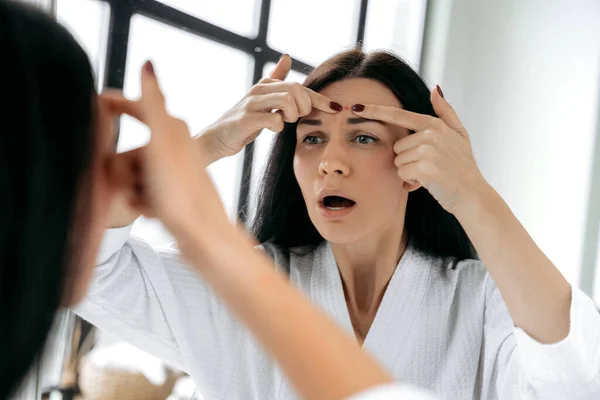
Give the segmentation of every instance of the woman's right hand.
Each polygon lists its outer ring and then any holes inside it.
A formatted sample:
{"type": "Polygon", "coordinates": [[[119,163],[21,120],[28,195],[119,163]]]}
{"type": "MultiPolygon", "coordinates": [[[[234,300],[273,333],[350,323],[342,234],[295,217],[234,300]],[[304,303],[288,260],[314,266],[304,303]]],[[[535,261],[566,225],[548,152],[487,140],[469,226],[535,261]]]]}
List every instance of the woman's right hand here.
{"type": "Polygon", "coordinates": [[[341,106],[327,97],[303,86],[295,82],[283,82],[291,69],[292,61],[290,55],[283,55],[268,78],[264,78],[251,88],[249,92],[232,108],[201,133],[200,141],[206,147],[211,163],[221,158],[237,154],[248,144],[258,137],[263,128],[279,133],[284,128],[284,122],[295,123],[299,118],[310,114],[313,108],[329,113],[335,113],[341,111],[341,106]]]}
{"type": "Polygon", "coordinates": [[[151,132],[151,138],[147,145],[128,153],[118,154],[114,169],[114,175],[119,177],[122,187],[127,187],[121,200],[115,202],[112,207],[111,223],[118,225],[129,222],[135,214],[159,218],[180,243],[180,249],[193,236],[200,234],[203,238],[212,236],[229,237],[234,228],[229,221],[217,192],[206,170],[205,154],[197,151],[187,126],[183,121],[173,117],[167,112],[164,98],[151,62],[146,62],[142,74],[142,97],[136,101],[121,100],[112,102],[116,113],[125,113],[139,120],[148,126],[151,132]]]}

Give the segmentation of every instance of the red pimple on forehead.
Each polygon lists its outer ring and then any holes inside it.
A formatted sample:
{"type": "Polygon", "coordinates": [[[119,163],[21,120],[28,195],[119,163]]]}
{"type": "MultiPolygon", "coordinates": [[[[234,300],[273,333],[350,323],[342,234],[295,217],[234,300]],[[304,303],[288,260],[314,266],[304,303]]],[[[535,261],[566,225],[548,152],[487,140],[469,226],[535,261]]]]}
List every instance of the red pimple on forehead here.
{"type": "Polygon", "coordinates": [[[348,106],[344,106],[344,110],[349,110],[349,107],[348,106]]]}

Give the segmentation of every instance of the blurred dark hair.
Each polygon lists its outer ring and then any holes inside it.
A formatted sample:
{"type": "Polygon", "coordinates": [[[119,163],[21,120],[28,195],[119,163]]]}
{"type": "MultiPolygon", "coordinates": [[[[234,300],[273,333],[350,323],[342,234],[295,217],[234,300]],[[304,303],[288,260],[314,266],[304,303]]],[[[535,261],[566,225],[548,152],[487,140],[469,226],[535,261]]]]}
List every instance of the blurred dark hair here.
{"type": "Polygon", "coordinates": [[[30,7],[4,0],[0,0],[0,75],[3,80],[0,111],[0,193],[2,215],[0,222],[0,347],[0,398],[5,399],[16,388],[43,347],[55,315],[60,307],[66,282],[75,272],[80,247],[75,241],[85,242],[86,234],[81,218],[89,212],[90,179],[85,179],[90,166],[94,147],[95,103],[94,76],[87,56],[70,34],[50,17],[30,7]]]}
{"type": "MultiPolygon", "coordinates": [[[[251,228],[260,243],[270,242],[285,249],[301,252],[312,251],[324,240],[310,220],[307,209],[293,170],[293,161],[296,144],[296,123],[286,125],[282,133],[277,135],[273,144],[258,194],[258,206],[251,228]]],[[[392,91],[406,110],[437,117],[430,102],[430,92],[427,86],[415,71],[398,57],[391,53],[382,51],[366,53],[359,49],[354,49],[335,55],[312,71],[305,81],[303,85],[315,91],[320,91],[334,82],[352,78],[369,78],[380,82],[392,91]]],[[[464,230],[454,216],[443,209],[425,188],[421,188],[409,194],[405,222],[405,227],[412,245],[423,254],[444,257],[454,257],[460,260],[477,258],[476,252],[464,230]]]]}

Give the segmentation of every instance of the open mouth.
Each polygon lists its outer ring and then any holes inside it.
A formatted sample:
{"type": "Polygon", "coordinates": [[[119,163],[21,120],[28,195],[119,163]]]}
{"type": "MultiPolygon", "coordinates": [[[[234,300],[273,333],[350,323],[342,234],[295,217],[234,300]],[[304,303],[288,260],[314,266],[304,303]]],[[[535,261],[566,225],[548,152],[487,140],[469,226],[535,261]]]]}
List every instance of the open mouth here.
{"type": "Polygon", "coordinates": [[[353,207],[356,203],[355,201],[339,196],[325,196],[322,202],[325,208],[333,211],[337,211],[347,209],[353,207]]]}

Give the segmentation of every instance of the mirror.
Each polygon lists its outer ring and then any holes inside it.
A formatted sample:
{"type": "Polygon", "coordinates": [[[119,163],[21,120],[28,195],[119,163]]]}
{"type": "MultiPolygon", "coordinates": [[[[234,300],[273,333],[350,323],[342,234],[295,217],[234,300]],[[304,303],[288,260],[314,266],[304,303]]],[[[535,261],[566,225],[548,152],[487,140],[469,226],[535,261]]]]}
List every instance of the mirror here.
{"type": "MultiPolygon", "coordinates": [[[[55,0],[56,16],[74,35],[90,56],[100,87],[118,87],[131,99],[140,95],[138,73],[146,59],[153,59],[172,113],[186,121],[193,132],[198,134],[244,97],[252,85],[270,74],[282,53],[290,53],[294,62],[288,80],[302,82],[310,71],[334,53],[360,43],[366,51],[384,48],[397,52],[431,87],[439,83],[467,129],[481,172],[504,199],[546,255],[574,287],[579,287],[600,305],[600,139],[600,4],[592,1],[558,2],[485,2],[457,0],[451,3],[420,0],[331,0],[327,1],[257,0],[196,1],[176,0],[130,0],[126,2],[103,0],[55,0]]],[[[68,390],[85,389],[90,397],[106,399],[121,397],[180,400],[207,397],[225,382],[224,376],[192,376],[198,367],[179,353],[210,347],[204,341],[180,343],[181,331],[194,325],[180,315],[147,315],[144,302],[136,303],[135,294],[119,293],[116,287],[112,292],[124,302],[113,311],[115,321],[85,321],[70,312],[58,318],[55,337],[41,363],[37,383],[39,398],[78,396],[68,390]],[[128,322],[118,318],[129,307],[136,319],[128,322]],[[110,329],[95,328],[94,323],[110,329]],[[148,330],[137,332],[135,326],[148,330]]],[[[251,220],[257,207],[258,189],[275,134],[266,130],[245,151],[214,163],[208,168],[231,219],[251,220]]],[[[365,336],[365,346],[397,373],[397,377],[444,394],[441,387],[385,359],[386,348],[399,353],[402,349],[375,343],[394,322],[390,297],[380,307],[390,306],[389,320],[373,320],[372,334],[365,336]]],[[[153,247],[169,246],[174,239],[158,221],[140,218],[131,231],[153,247]]],[[[118,151],[132,150],[145,144],[150,134],[132,119],[121,118],[118,151]]],[[[191,272],[180,269],[176,275],[194,282],[172,295],[194,309],[206,294],[204,286],[190,278],[191,272]]],[[[270,359],[245,354],[258,368],[273,369],[270,359]]],[[[331,317],[352,327],[351,316],[331,310],[331,317]]],[[[407,319],[419,307],[400,297],[407,319]]],[[[206,333],[216,342],[230,339],[225,332],[206,333]]],[[[412,288],[427,284],[427,279],[415,274],[412,288]]],[[[239,385],[256,383],[228,372],[239,385]]],[[[438,354],[426,348],[422,352],[441,364],[438,354]]],[[[427,344],[411,341],[407,353],[427,344]]],[[[325,305],[344,299],[340,283],[341,297],[326,298],[325,305]]],[[[475,349],[471,365],[478,366],[479,348],[475,349]]],[[[144,275],[153,291],[159,283],[144,275]]],[[[89,304],[81,315],[94,315],[89,304]]],[[[282,389],[281,398],[291,398],[292,394],[282,389]]],[[[449,397],[461,398],[447,387],[449,397]]],[[[147,294],[138,287],[140,297],[147,294]]]]}

